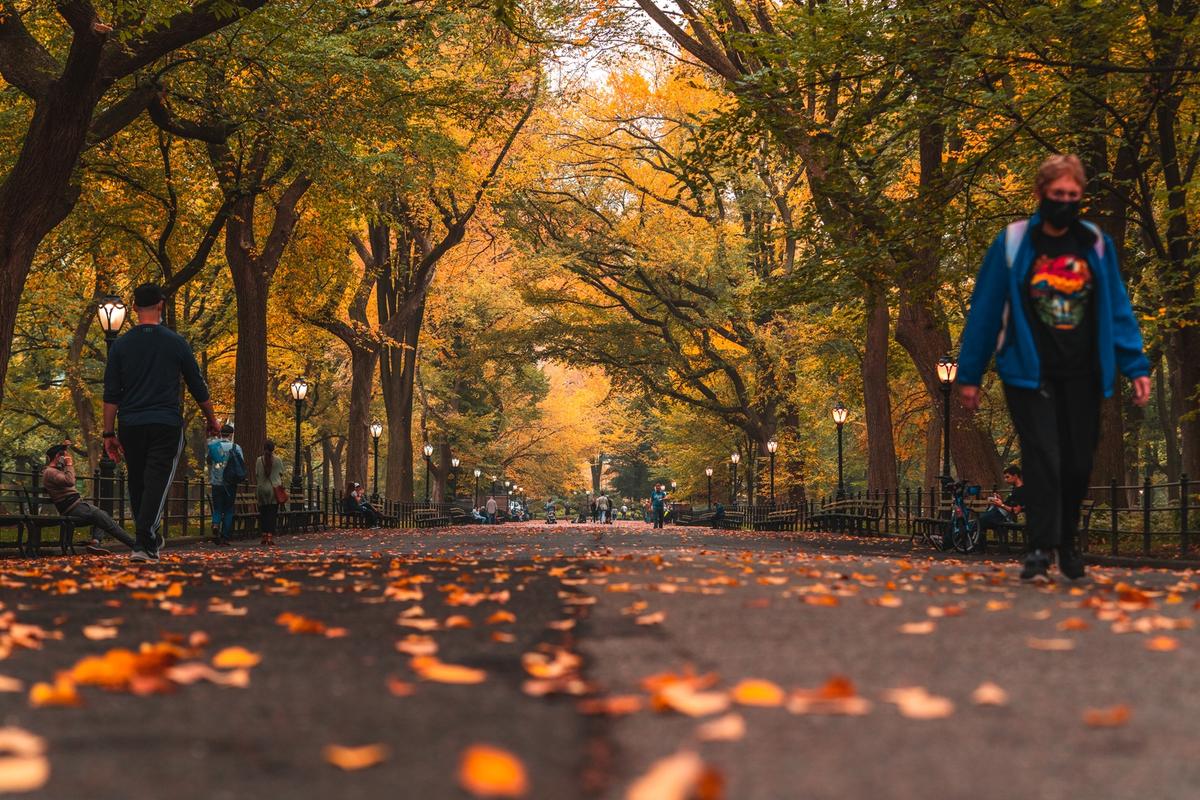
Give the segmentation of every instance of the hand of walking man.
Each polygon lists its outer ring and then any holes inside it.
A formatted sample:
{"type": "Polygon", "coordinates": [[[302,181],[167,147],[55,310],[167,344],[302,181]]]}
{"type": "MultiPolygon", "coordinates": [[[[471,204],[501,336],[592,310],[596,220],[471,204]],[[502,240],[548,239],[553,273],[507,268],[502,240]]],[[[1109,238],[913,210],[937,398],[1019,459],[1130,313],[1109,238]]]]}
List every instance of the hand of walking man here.
{"type": "Polygon", "coordinates": [[[977,410],[980,406],[980,399],[979,386],[959,385],[958,387],[960,403],[963,407],[972,412],[977,410]]]}
{"type": "Polygon", "coordinates": [[[1133,402],[1140,407],[1145,406],[1148,402],[1151,392],[1151,382],[1149,376],[1140,376],[1131,380],[1133,391],[1133,402]]]}
{"type": "Polygon", "coordinates": [[[103,440],[103,447],[104,451],[112,461],[119,463],[123,458],[124,454],[123,450],[118,440],[115,436],[106,436],[103,440]]]}

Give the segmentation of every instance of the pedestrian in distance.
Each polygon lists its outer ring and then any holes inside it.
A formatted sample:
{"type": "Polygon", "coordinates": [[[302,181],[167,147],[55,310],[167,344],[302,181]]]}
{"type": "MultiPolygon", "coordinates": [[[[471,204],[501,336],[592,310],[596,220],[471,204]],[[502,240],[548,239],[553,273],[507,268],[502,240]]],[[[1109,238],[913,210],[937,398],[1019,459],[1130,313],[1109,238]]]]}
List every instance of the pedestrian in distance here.
{"type": "Polygon", "coordinates": [[[656,484],[653,492],[651,496],[651,503],[654,521],[653,526],[654,529],[662,529],[664,525],[666,493],[663,484],[656,484]]]}
{"type": "Polygon", "coordinates": [[[1062,575],[1075,581],[1086,576],[1077,528],[1098,441],[1101,398],[1113,396],[1117,371],[1131,380],[1134,404],[1144,407],[1150,396],[1149,362],[1145,355],[1140,330],[1120,273],[1112,240],[1095,225],[1078,219],[1087,181],[1081,161],[1074,155],[1052,155],[1040,165],[1034,185],[1039,208],[1030,218],[1012,223],[993,240],[978,274],[958,358],[957,381],[961,403],[972,412],[980,406],[980,382],[993,354],[1011,417],[1021,445],[1027,537],[1031,546],[1020,575],[1023,580],[1045,582],[1054,557],[1062,575]]]}
{"type": "Polygon", "coordinates": [[[77,526],[91,526],[91,538],[86,548],[89,553],[106,556],[111,552],[102,546],[102,535],[107,533],[133,550],[136,546],[136,541],[104,511],[83,500],[76,487],[76,476],[70,447],[71,441],[67,440],[62,444],[52,446],[45,452],[46,460],[42,476],[42,483],[60,515],[69,519],[77,526]]]}
{"type": "Polygon", "coordinates": [[[497,524],[497,517],[498,505],[494,496],[489,496],[489,497],[485,505],[488,523],[493,524],[497,524]]]}
{"type": "Polygon", "coordinates": [[[255,466],[256,490],[256,497],[260,520],[261,544],[267,546],[274,545],[274,535],[277,529],[277,523],[280,506],[287,503],[288,497],[287,491],[284,487],[282,460],[275,456],[275,443],[269,439],[264,442],[263,454],[257,458],[255,466]]]}
{"type": "Polygon", "coordinates": [[[105,452],[114,461],[126,460],[127,480],[134,521],[136,546],[130,557],[133,562],[157,562],[164,542],[160,529],[162,514],[184,444],[184,435],[180,385],[181,379],[202,411],[209,435],[216,435],[218,426],[207,386],[190,346],[184,338],[161,323],[165,298],[157,284],[148,283],[137,286],[133,295],[138,324],[119,337],[109,351],[104,377],[103,444],[105,452]]]}
{"type": "Polygon", "coordinates": [[[222,427],[218,436],[210,438],[207,443],[206,458],[209,468],[209,478],[213,515],[213,541],[219,545],[230,545],[235,509],[237,487],[245,475],[244,454],[239,445],[233,442],[234,426],[227,422],[222,427]]]}
{"type": "Polygon", "coordinates": [[[598,521],[601,525],[607,523],[609,514],[609,498],[602,492],[596,499],[596,504],[598,516],[598,521]]]}

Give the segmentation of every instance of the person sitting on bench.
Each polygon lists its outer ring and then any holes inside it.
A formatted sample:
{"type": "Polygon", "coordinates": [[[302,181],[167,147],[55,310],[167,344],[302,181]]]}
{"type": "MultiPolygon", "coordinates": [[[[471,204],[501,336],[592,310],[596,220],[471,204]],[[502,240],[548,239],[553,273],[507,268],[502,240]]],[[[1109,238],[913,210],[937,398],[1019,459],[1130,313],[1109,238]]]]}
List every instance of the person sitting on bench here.
{"type": "Polygon", "coordinates": [[[1012,489],[1006,498],[1002,499],[995,493],[989,499],[990,507],[979,515],[979,526],[982,534],[989,529],[997,531],[1004,526],[1016,522],[1025,505],[1024,498],[1024,490],[1021,467],[1015,465],[1010,465],[1003,471],[1003,479],[1012,489]]]}
{"type": "Polygon", "coordinates": [[[369,526],[373,529],[381,529],[381,516],[366,499],[363,487],[358,482],[351,482],[347,487],[347,491],[343,501],[343,511],[349,515],[361,515],[366,518],[369,526]]]}
{"type": "Polygon", "coordinates": [[[92,529],[91,541],[86,545],[87,552],[98,555],[107,555],[111,552],[101,545],[102,532],[106,532],[133,550],[136,544],[135,540],[104,511],[83,500],[76,488],[76,477],[69,447],[71,443],[68,439],[63,444],[51,446],[46,452],[46,463],[42,476],[43,485],[59,513],[77,525],[90,525],[92,529]]]}

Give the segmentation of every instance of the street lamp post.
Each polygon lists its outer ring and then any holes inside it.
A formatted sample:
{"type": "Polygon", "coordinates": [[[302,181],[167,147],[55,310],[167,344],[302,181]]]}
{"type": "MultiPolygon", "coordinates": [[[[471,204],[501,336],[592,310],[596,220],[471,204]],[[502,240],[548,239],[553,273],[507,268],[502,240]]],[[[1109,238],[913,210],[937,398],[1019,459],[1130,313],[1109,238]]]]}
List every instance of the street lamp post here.
{"type": "Polygon", "coordinates": [[[775,458],[778,447],[778,443],[776,439],[772,439],[767,442],[767,448],[769,455],[769,468],[770,500],[772,507],[775,505],[775,458]]]}
{"type": "Polygon", "coordinates": [[[713,469],[709,467],[704,470],[707,478],[707,507],[711,510],[713,506],[712,495],[712,481],[713,469]]]}
{"type": "Polygon", "coordinates": [[[425,475],[425,502],[427,506],[430,501],[430,475],[431,457],[434,449],[431,444],[427,443],[423,447],[423,452],[425,459],[425,464],[426,468],[425,475]]]}
{"type": "Polygon", "coordinates": [[[730,457],[732,468],[731,496],[730,505],[736,505],[737,493],[737,468],[740,461],[740,453],[734,452],[730,457]]]}
{"type": "Polygon", "coordinates": [[[483,473],[480,468],[474,468],[473,473],[475,480],[473,494],[473,507],[478,507],[479,503],[478,491],[479,487],[479,479],[483,473]]]}
{"type": "Polygon", "coordinates": [[[848,417],[849,411],[843,403],[839,400],[832,409],[831,414],[837,428],[838,454],[838,482],[837,499],[844,499],[845,495],[843,465],[843,427],[848,417]]]}
{"type": "Polygon", "coordinates": [[[301,420],[302,406],[307,394],[309,386],[303,377],[297,377],[290,385],[291,394],[295,402],[295,422],[293,475],[290,488],[293,510],[301,510],[303,506],[302,494],[303,490],[300,455],[301,445],[301,420]]]}
{"type": "MultiPolygon", "coordinates": [[[[101,328],[105,334],[106,358],[127,316],[127,308],[118,296],[109,295],[100,299],[97,309],[97,317],[101,328]]],[[[108,455],[106,450],[102,448],[99,466],[101,483],[97,490],[101,508],[111,516],[113,512],[113,487],[116,469],[116,464],[108,455]]]]}
{"type": "Polygon", "coordinates": [[[951,455],[950,446],[951,424],[951,410],[950,403],[952,386],[957,374],[957,361],[952,355],[948,354],[939,359],[937,366],[937,373],[942,385],[944,415],[943,416],[943,457],[942,474],[948,479],[951,474],[951,455]]]}
{"type": "Polygon", "coordinates": [[[452,489],[450,499],[452,503],[456,499],[457,493],[458,470],[461,462],[459,458],[453,457],[451,460],[452,472],[452,489]]]}
{"type": "Polygon", "coordinates": [[[380,499],[378,481],[379,441],[384,428],[380,422],[373,422],[370,427],[370,432],[373,439],[373,450],[374,462],[372,502],[378,504],[380,499]]]}

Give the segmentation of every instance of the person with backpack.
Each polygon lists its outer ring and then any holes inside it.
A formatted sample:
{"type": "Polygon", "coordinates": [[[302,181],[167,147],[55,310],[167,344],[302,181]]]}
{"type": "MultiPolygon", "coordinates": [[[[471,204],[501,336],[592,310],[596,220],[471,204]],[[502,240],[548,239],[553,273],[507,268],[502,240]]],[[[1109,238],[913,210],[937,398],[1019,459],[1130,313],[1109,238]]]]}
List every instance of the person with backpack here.
{"type": "Polygon", "coordinates": [[[606,494],[602,492],[596,499],[596,504],[598,515],[598,523],[605,524],[609,521],[610,501],[606,494]]]}
{"type": "Polygon", "coordinates": [[[131,562],[157,562],[164,540],[159,528],[169,489],[185,443],[181,402],[181,378],[204,415],[208,434],[215,435],[219,428],[206,383],[187,340],[161,323],[166,299],[159,285],[148,283],[137,286],[132,294],[139,323],[118,338],[109,351],[105,367],[103,399],[103,449],[113,461],[126,460],[129,495],[135,524],[136,547],[130,555],[131,562]]]}
{"type": "Polygon", "coordinates": [[[244,456],[239,445],[233,442],[234,426],[227,422],[221,429],[218,437],[211,438],[208,442],[206,459],[209,465],[215,543],[219,545],[230,545],[237,489],[246,476],[244,456]]]}
{"type": "Polygon", "coordinates": [[[1052,155],[1041,164],[1034,185],[1039,210],[1029,219],[1012,223],[993,240],[977,277],[958,357],[957,384],[962,405],[972,412],[980,406],[980,382],[993,354],[1011,417],[1021,445],[1027,537],[1031,546],[1020,575],[1022,580],[1045,582],[1053,558],[1064,576],[1075,581],[1086,576],[1077,529],[1099,433],[1100,399],[1112,396],[1117,371],[1131,379],[1134,403],[1144,407],[1150,396],[1149,362],[1145,355],[1140,330],[1120,273],[1112,240],[1095,225],[1078,219],[1087,179],[1080,159],[1073,155],[1052,155]]]}

